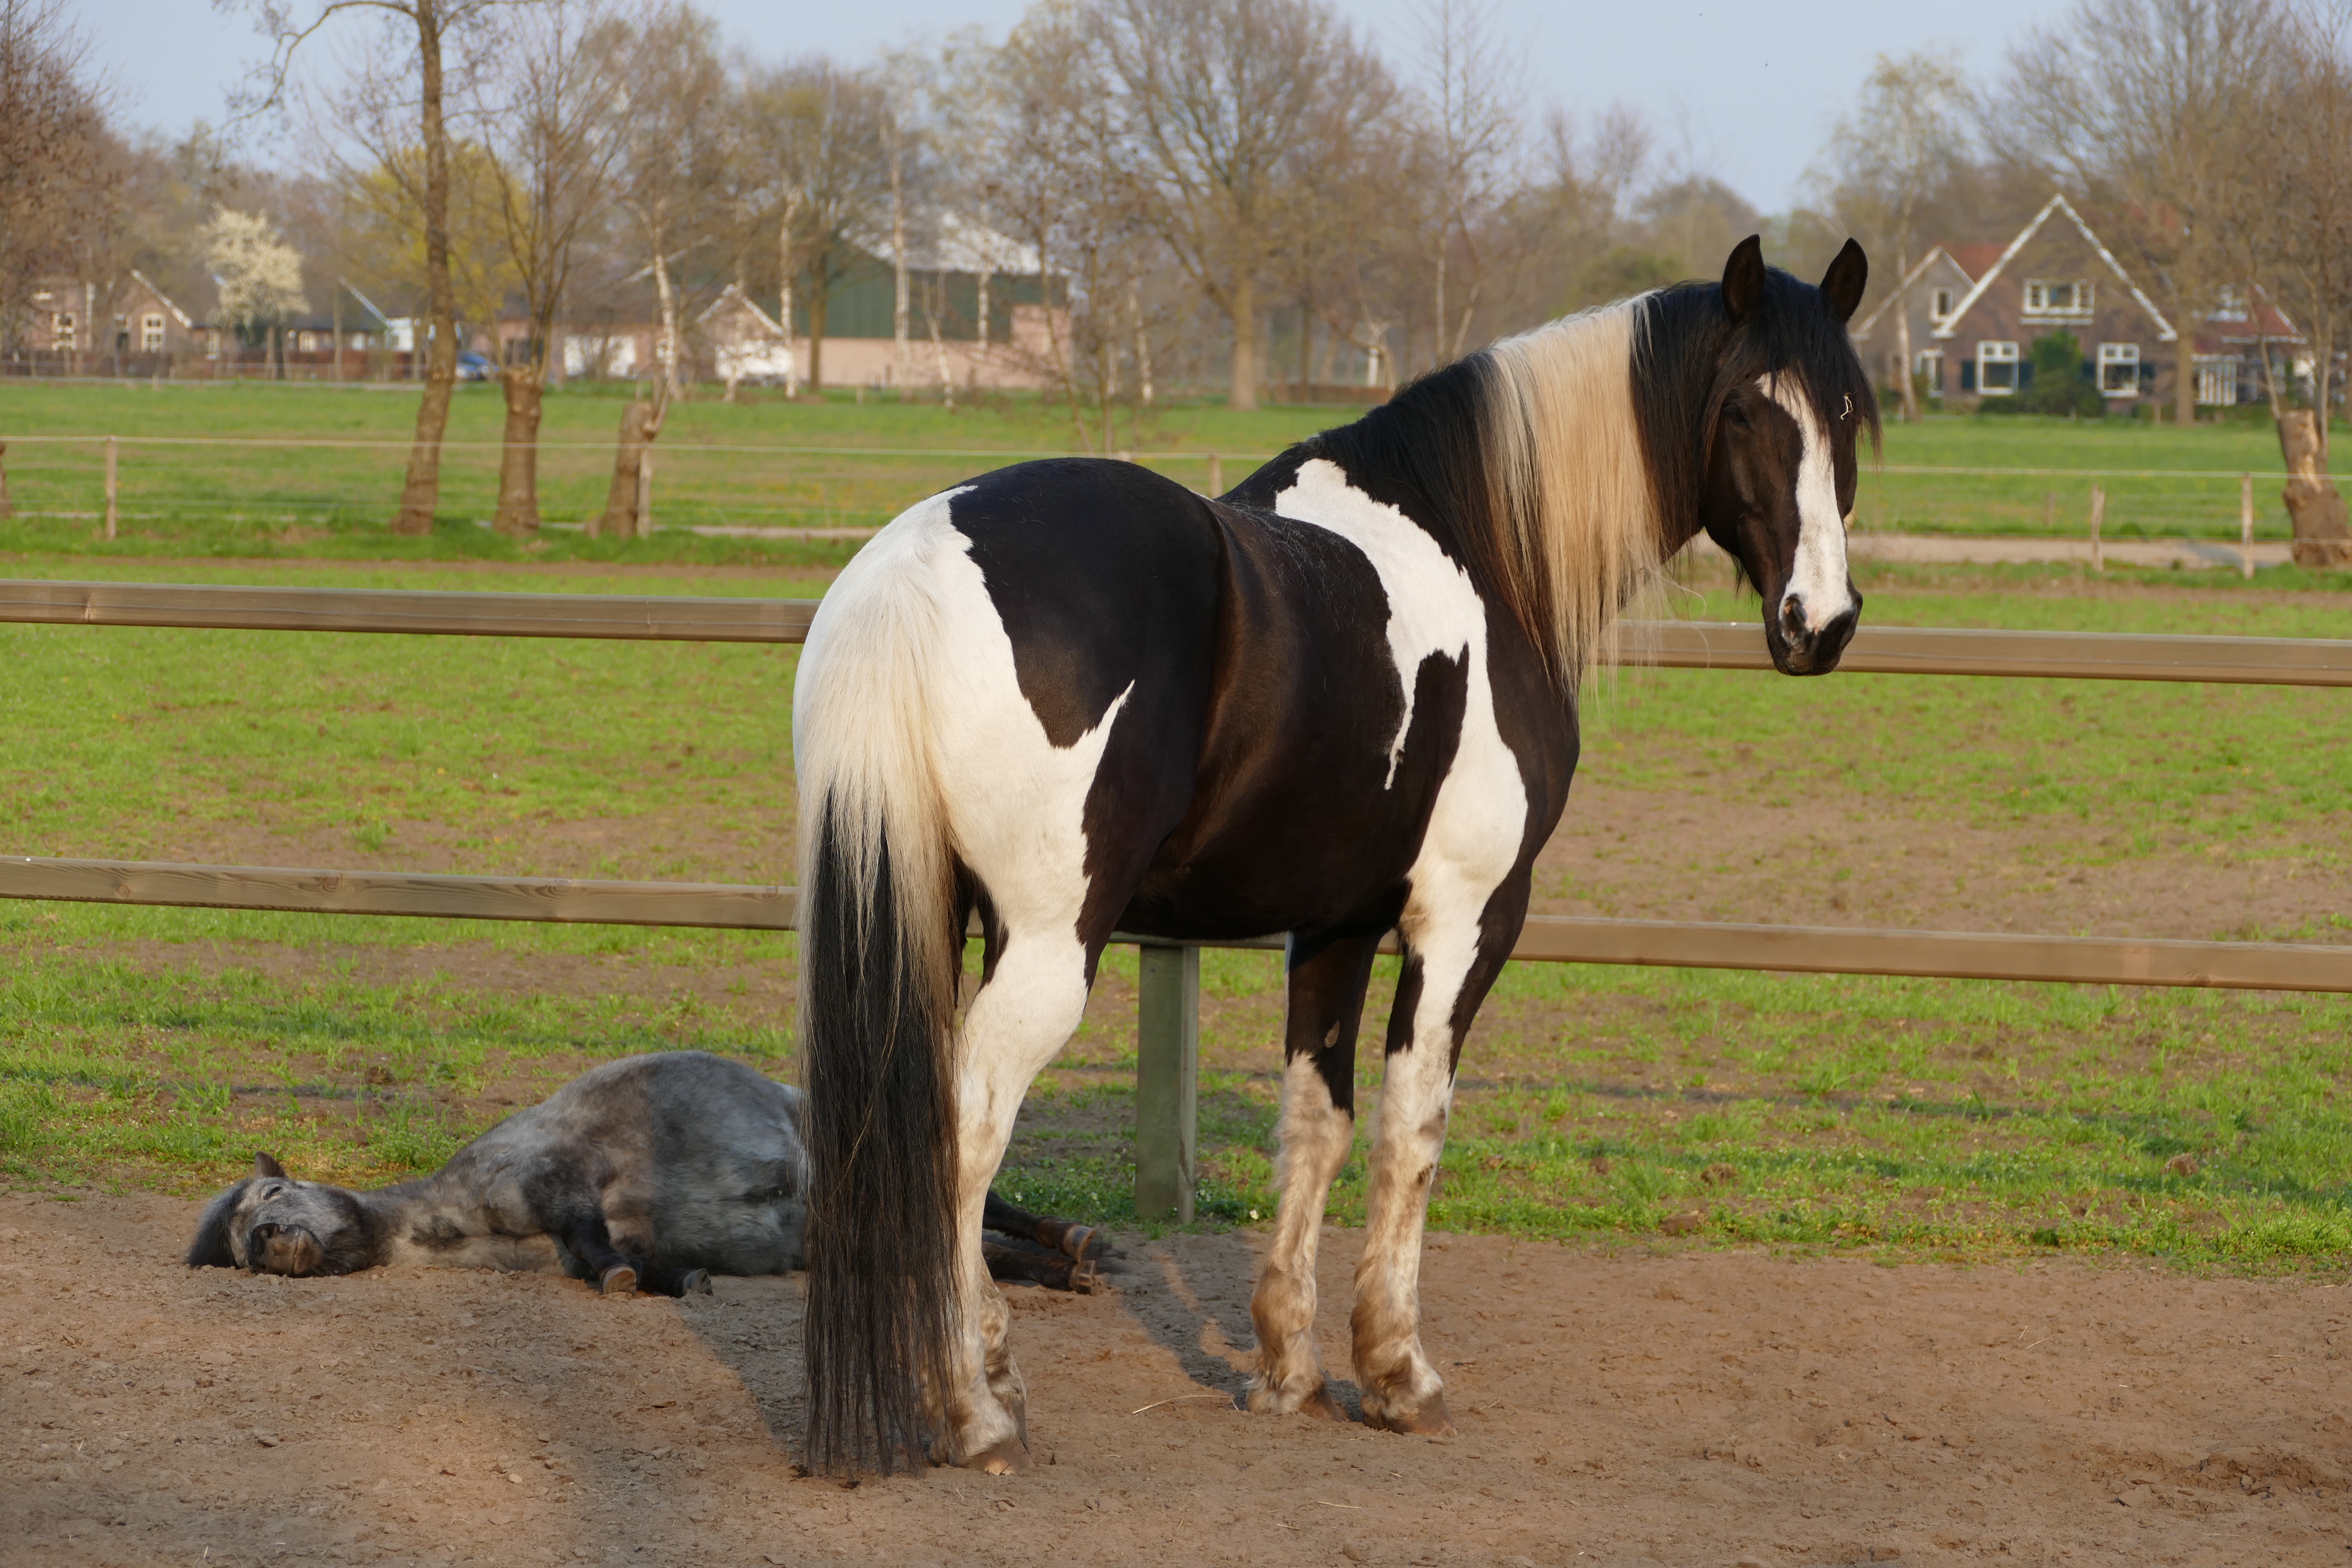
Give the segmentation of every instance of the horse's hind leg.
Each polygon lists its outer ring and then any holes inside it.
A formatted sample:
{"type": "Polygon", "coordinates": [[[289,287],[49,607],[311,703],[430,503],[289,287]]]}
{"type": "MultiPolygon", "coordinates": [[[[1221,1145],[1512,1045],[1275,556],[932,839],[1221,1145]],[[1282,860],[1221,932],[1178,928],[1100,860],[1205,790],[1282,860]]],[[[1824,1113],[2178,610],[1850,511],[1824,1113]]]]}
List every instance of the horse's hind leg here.
{"type": "Polygon", "coordinates": [[[1088,956],[1069,928],[1010,928],[991,974],[968,1010],[959,1044],[959,1197],[957,1231],[959,1300],[948,1386],[929,1392],[942,1459],[998,1473],[1026,1467],[1025,1386],[1010,1355],[1009,1309],[989,1273],[982,1245],[984,1210],[1018,1110],[1030,1083],[1078,1026],[1087,994],[1088,956]]]}
{"type": "Polygon", "coordinates": [[[560,1240],[585,1268],[588,1277],[596,1280],[604,1295],[624,1294],[636,1291],[644,1282],[648,1267],[621,1253],[614,1245],[604,1214],[592,1208],[572,1218],[560,1231],[560,1240]]]}
{"type": "Polygon", "coordinates": [[[1418,1280],[1426,1210],[1447,1127],[1455,1059],[1472,1017],[1507,959],[1523,921],[1528,891],[1523,869],[1492,894],[1476,919],[1416,921],[1409,906],[1405,958],[1391,1021],[1384,1085],[1371,1158],[1365,1248],[1358,1267],[1351,1323],[1353,1361],[1368,1424],[1395,1431],[1440,1434],[1454,1430],[1440,1380],[1420,1342],[1418,1280]]]}
{"type": "Polygon", "coordinates": [[[1342,1420],[1346,1415],[1330,1394],[1314,1336],[1317,1251],[1328,1189],[1352,1146],[1354,1129],[1353,1083],[1357,1033],[1378,936],[1361,935],[1310,942],[1294,939],[1288,989],[1279,1173],[1280,1195],[1276,1228],[1251,1304],[1261,1364],[1246,1393],[1246,1406],[1256,1413],[1300,1413],[1342,1420]]]}

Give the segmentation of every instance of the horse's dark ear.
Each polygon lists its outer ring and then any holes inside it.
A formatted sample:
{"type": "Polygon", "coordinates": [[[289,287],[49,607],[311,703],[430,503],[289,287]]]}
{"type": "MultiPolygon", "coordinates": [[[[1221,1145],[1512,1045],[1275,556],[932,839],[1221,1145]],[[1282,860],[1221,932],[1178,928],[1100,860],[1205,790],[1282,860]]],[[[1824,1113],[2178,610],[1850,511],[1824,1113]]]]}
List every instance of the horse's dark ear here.
{"type": "Polygon", "coordinates": [[[236,1268],[237,1264],[230,1245],[229,1222],[248,1184],[241,1181],[215,1198],[203,1213],[195,1237],[184,1258],[186,1267],[236,1268]]]}
{"type": "Polygon", "coordinates": [[[1737,245],[1727,260],[1721,286],[1723,301],[1727,314],[1735,323],[1743,321],[1753,312],[1761,299],[1765,279],[1765,266],[1761,253],[1760,236],[1752,235],[1737,245]]]}
{"type": "Polygon", "coordinates": [[[1850,237],[1826,270],[1819,289],[1836,318],[1842,322],[1849,321],[1861,301],[1867,283],[1868,265],[1865,253],[1857,241],[1850,237]]]}
{"type": "Polygon", "coordinates": [[[287,1173],[278,1161],[266,1152],[257,1152],[253,1175],[257,1178],[271,1178],[287,1179],[287,1173]]]}

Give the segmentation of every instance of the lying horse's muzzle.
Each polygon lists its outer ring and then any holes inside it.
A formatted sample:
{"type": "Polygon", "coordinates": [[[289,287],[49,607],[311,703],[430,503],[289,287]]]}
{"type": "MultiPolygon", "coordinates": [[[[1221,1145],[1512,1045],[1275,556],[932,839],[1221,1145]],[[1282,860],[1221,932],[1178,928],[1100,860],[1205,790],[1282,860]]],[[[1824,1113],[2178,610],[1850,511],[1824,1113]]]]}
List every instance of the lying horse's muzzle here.
{"type": "Polygon", "coordinates": [[[324,1249],[312,1232],[302,1226],[267,1223],[256,1226],[248,1235],[247,1247],[247,1268],[253,1271],[289,1276],[302,1276],[315,1273],[324,1259],[324,1249]]]}

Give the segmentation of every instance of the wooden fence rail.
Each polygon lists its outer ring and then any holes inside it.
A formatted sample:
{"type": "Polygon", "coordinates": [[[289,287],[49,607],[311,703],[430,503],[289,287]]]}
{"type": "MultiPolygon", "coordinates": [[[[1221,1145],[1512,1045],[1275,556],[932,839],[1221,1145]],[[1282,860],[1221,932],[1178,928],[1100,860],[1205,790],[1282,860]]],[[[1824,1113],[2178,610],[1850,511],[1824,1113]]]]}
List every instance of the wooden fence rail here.
{"type": "MultiPolygon", "coordinates": [[[[1539,917],[1531,917],[1512,956],[1517,960],[2055,982],[2352,992],[2352,947],[1539,917]]],[[[20,581],[0,581],[0,622],[437,635],[793,643],[805,639],[815,601],[20,581]]],[[[0,857],[0,897],[242,910],[786,931],[793,928],[795,892],[791,887],[478,877],[0,857]]],[[[1845,671],[2352,687],[2352,641],[1868,626],[1857,635],[1841,667],[1845,671]]],[[[1119,932],[1140,948],[1136,1200],[1139,1215],[1191,1218],[1194,1166],[1199,945],[1279,949],[1279,936],[1189,945],[1119,932]]],[[[1751,623],[1634,623],[1627,640],[1637,659],[1667,668],[1769,669],[1761,629],[1751,623]]]]}
{"type": "MultiPolygon", "coordinates": [[[[0,580],[0,622],[172,627],[607,639],[795,643],[805,639],[816,600],[198,585],[0,580]]],[[[1855,637],[1840,667],[1846,673],[1923,674],[2352,687],[2352,640],[1865,626],[1855,637]]],[[[1632,659],[1665,668],[1770,669],[1761,626],[1751,623],[1649,622],[1629,624],[1625,641],[1632,659]]]]}

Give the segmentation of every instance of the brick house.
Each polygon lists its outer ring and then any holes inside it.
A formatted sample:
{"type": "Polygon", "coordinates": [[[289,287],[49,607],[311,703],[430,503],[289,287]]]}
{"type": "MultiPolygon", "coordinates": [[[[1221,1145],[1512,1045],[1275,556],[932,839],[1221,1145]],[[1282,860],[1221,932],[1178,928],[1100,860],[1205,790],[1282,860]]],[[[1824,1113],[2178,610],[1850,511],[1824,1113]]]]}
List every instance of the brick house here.
{"type": "Polygon", "coordinates": [[[110,289],[68,278],[44,279],[34,286],[19,341],[20,353],[30,355],[45,373],[112,371],[118,361],[127,374],[146,374],[203,349],[200,325],[135,268],[110,289]]]}
{"type": "MultiPolygon", "coordinates": [[[[1928,393],[1965,407],[2022,391],[2033,342],[2054,331],[2069,331],[2081,344],[2095,384],[2111,409],[2169,396],[2180,358],[2179,333],[2062,194],[2053,198],[2008,244],[1937,245],[1912,269],[1909,300],[1914,369],[1926,377],[1928,393]]],[[[1875,376],[1895,384],[1895,327],[1892,295],[1853,330],[1856,346],[1875,376]]]]}

